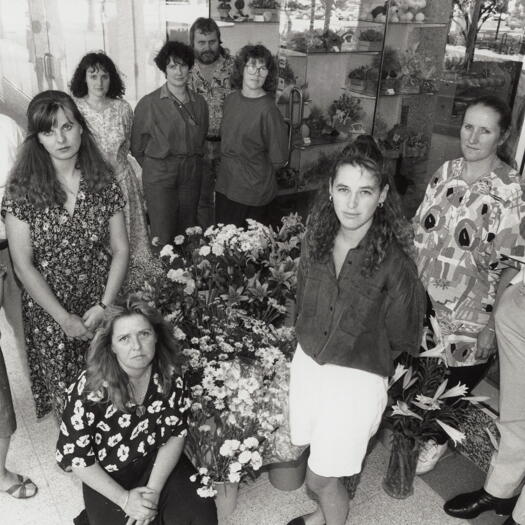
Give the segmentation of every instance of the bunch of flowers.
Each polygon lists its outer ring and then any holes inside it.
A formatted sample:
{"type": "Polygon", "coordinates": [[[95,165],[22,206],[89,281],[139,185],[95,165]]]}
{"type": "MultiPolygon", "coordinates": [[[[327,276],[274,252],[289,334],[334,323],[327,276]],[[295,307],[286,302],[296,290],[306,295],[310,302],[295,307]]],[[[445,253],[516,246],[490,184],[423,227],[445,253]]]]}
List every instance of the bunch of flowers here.
{"type": "Polygon", "coordinates": [[[295,347],[294,329],[284,327],[277,329],[261,321],[246,316],[237,310],[231,308],[225,315],[208,319],[205,325],[199,326],[201,337],[193,337],[185,342],[183,353],[186,357],[185,376],[191,392],[192,402],[187,441],[189,452],[199,472],[199,494],[204,497],[215,495],[214,482],[224,481],[237,482],[247,475],[251,475],[262,466],[263,458],[274,456],[275,433],[284,422],[287,391],[287,379],[290,357],[295,347]]]}
{"type": "Polygon", "coordinates": [[[393,429],[394,433],[399,432],[409,440],[415,447],[424,442],[439,437],[443,430],[455,444],[461,443],[466,436],[456,428],[464,416],[468,405],[465,401],[478,402],[487,398],[479,396],[466,396],[467,386],[460,384],[448,385],[447,369],[444,363],[445,347],[450,343],[443,335],[434,317],[430,318],[432,330],[427,330],[423,338],[423,352],[416,357],[407,356],[403,364],[399,362],[389,384],[391,406],[385,417],[386,421],[393,429]]]}
{"type": "Polygon", "coordinates": [[[161,309],[177,324],[193,324],[195,311],[220,301],[225,308],[236,308],[257,319],[277,325],[284,321],[287,311],[286,303],[295,297],[297,263],[300,252],[300,242],[305,230],[298,214],[283,217],[280,229],[272,229],[252,220],[248,220],[249,226],[245,229],[231,225],[210,227],[203,233],[199,227],[189,228],[184,235],[175,236],[174,244],[164,246],[160,254],[166,268],[166,279],[159,288],[157,302],[161,309]]]}

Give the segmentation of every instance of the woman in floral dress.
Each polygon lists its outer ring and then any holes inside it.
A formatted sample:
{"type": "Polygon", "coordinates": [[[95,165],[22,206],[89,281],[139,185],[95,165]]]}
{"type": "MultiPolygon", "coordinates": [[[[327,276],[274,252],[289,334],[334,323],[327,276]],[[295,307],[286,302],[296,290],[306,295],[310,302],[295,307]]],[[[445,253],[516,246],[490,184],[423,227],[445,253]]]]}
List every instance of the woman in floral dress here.
{"type": "MultiPolygon", "coordinates": [[[[500,158],[500,151],[510,132],[511,114],[507,105],[496,97],[489,96],[476,99],[467,107],[460,133],[462,157],[445,163],[431,178],[424,198],[413,219],[419,276],[426,289],[440,329],[447,343],[444,358],[449,370],[449,385],[464,384],[470,391],[481,381],[490,365],[490,358],[496,351],[494,312],[499,295],[504,289],[511,275],[502,259],[503,254],[522,242],[520,233],[525,225],[525,207],[519,174],[500,158]]],[[[430,471],[446,450],[446,438],[443,434],[442,443],[428,442],[421,452],[417,472],[424,473],[430,471]]]]}
{"type": "Polygon", "coordinates": [[[86,123],[70,96],[60,91],[44,91],[30,102],[28,110],[28,133],[14,166],[2,206],[11,255],[16,273],[23,285],[22,310],[32,388],[38,418],[53,410],[60,418],[66,397],[66,389],[76,378],[84,365],[88,342],[101,320],[105,308],[115,300],[126,274],[128,262],[128,242],[122,210],[125,202],[119,187],[113,178],[111,166],[104,160],[86,123]]]}
{"type": "Polygon", "coordinates": [[[130,247],[130,261],[127,282],[127,286],[133,289],[142,286],[145,280],[155,276],[155,270],[160,266],[154,259],[151,251],[144,210],[143,200],[138,179],[128,159],[133,112],[129,103],[121,98],[126,90],[112,60],[102,52],[86,54],[81,60],[73,76],[70,88],[79,109],[88,123],[103,153],[114,169],[115,175],[126,201],[124,214],[130,247]]]}

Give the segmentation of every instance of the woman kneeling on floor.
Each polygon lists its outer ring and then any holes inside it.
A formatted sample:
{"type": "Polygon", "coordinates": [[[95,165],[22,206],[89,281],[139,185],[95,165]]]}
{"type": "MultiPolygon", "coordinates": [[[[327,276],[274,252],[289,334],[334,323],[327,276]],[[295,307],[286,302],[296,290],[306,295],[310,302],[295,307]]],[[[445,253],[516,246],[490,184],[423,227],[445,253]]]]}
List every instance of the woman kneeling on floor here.
{"type": "Polygon", "coordinates": [[[75,473],[83,482],[83,496],[90,525],[150,525],[217,525],[216,510],[213,501],[201,499],[189,479],[195,470],[183,453],[186,419],[189,403],[181,377],[176,373],[177,346],[171,335],[171,330],[158,311],[132,295],[125,301],[107,308],[103,321],[92,342],[87,359],[87,368],[70,388],[57,445],[57,460],[61,468],[75,473]]]}
{"type": "Polygon", "coordinates": [[[393,359],[403,351],[415,354],[419,351],[425,303],[425,293],[418,279],[415,265],[409,257],[413,249],[411,231],[400,210],[383,165],[381,153],[371,136],[359,136],[354,144],[345,149],[332,170],[328,190],[322,190],[308,222],[299,265],[297,293],[298,316],[296,330],[299,343],[291,365],[290,396],[290,421],[292,442],[297,445],[310,445],[306,484],[315,495],[320,508],[312,514],[294,519],[288,525],[344,525],[348,512],[348,495],[339,478],[360,473],[369,440],[376,432],[387,402],[387,379],[393,372],[393,359]]]}

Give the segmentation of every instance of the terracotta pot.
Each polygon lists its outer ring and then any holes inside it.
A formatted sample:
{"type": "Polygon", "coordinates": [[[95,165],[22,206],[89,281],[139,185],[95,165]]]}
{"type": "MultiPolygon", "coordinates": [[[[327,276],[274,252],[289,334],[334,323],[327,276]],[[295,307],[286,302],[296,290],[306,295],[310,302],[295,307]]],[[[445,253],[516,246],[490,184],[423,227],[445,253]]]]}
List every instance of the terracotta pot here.
{"type": "Polygon", "coordinates": [[[236,507],[237,501],[238,489],[239,483],[221,482],[214,482],[213,485],[217,493],[215,496],[215,501],[219,518],[226,517],[233,513],[236,507]]]}
{"type": "Polygon", "coordinates": [[[267,468],[270,482],[274,487],[282,491],[291,491],[300,488],[303,484],[305,479],[308,453],[308,449],[296,460],[270,464],[267,468]]]}

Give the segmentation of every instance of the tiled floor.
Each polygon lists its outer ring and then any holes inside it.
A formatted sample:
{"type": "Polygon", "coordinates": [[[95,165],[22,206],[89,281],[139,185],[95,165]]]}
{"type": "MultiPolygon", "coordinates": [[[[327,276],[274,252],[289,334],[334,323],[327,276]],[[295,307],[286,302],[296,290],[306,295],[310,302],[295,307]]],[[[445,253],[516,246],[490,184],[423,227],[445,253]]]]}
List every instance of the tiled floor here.
{"type": "MultiPolygon", "coordinates": [[[[35,418],[24,354],[3,312],[0,317],[1,343],[8,369],[18,418],[18,429],[13,439],[7,465],[14,471],[30,476],[40,489],[37,496],[29,500],[20,501],[0,492],[0,525],[70,525],[82,507],[80,484],[73,476],[65,474],[55,465],[54,448],[57,432],[57,424],[51,415],[37,422],[35,418]]],[[[416,479],[414,495],[405,500],[394,500],[387,496],[380,487],[388,459],[388,451],[379,443],[368,457],[356,495],[352,502],[348,524],[357,525],[374,524],[403,525],[458,525],[465,522],[448,517],[442,510],[443,498],[451,495],[448,478],[453,479],[455,491],[465,488],[470,483],[479,483],[483,476],[466,460],[449,458],[431,475],[416,479]]],[[[284,525],[293,517],[309,512],[314,509],[314,504],[307,496],[304,488],[291,492],[278,491],[269,483],[267,475],[263,474],[253,482],[241,487],[236,511],[228,518],[220,520],[221,525],[284,525]]],[[[16,318],[17,303],[12,280],[7,282],[8,293],[5,302],[9,317],[16,318]]],[[[476,522],[488,525],[501,523],[501,519],[493,515],[476,522]]],[[[19,336],[19,323],[16,319],[13,323],[19,336]]]]}

